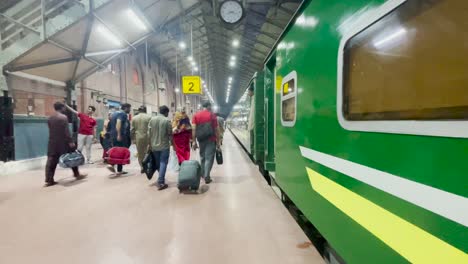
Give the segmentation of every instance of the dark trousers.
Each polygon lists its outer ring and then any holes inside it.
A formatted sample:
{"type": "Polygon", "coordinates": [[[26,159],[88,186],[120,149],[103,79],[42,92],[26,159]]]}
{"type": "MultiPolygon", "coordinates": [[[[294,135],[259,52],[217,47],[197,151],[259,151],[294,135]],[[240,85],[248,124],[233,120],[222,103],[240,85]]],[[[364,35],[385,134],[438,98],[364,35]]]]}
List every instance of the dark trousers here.
{"type": "Polygon", "coordinates": [[[158,184],[164,184],[165,182],[165,177],[168,163],[170,151],[170,149],[165,149],[167,150],[157,151],[152,151],[152,154],[156,164],[159,162],[159,171],[158,184]]]}
{"type": "Polygon", "coordinates": [[[201,168],[202,174],[205,179],[206,180],[210,179],[210,173],[213,166],[216,150],[216,142],[209,140],[204,140],[206,141],[201,141],[199,142],[200,150],[201,164],[201,168]]]}
{"type": "MultiPolygon", "coordinates": [[[[57,165],[59,162],[60,155],[50,155],[49,157],[48,155],[46,166],[46,173],[45,181],[46,183],[50,183],[54,182],[54,178],[55,172],[57,165]]],[[[72,170],[75,177],[79,176],[80,175],[79,172],[78,167],[73,167],[72,170]]]]}

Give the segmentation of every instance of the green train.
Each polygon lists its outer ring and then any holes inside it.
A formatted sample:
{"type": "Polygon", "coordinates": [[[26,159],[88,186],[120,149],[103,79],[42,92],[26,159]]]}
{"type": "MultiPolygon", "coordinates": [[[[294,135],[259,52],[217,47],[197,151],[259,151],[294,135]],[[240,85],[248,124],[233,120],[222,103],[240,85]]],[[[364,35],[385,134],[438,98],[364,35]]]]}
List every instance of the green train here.
{"type": "Polygon", "coordinates": [[[251,98],[245,95],[232,111],[230,122],[231,130],[261,168],[302,213],[344,263],[468,263],[468,23],[468,0],[313,0],[304,2],[266,60],[263,71],[256,73],[249,85],[253,87],[255,95],[251,98]]]}

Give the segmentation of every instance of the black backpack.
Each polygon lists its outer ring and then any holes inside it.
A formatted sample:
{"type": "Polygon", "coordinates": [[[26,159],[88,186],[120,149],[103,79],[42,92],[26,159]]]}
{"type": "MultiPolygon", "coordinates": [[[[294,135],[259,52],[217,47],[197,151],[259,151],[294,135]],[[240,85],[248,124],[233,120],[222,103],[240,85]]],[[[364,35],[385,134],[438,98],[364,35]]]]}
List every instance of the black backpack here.
{"type": "Polygon", "coordinates": [[[212,123],[213,125],[213,115],[211,115],[211,117],[210,121],[205,123],[199,124],[197,124],[196,128],[195,135],[198,141],[204,141],[215,135],[215,133],[212,123]]]}

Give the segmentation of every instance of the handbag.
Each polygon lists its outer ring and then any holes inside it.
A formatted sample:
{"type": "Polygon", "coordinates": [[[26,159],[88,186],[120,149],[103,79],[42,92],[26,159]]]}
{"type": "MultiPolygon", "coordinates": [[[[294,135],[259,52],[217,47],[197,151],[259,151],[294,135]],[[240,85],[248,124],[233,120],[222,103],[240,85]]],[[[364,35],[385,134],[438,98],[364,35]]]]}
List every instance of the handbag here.
{"type": "Polygon", "coordinates": [[[223,163],[223,155],[221,149],[217,149],[216,152],[216,161],[218,165],[222,165],[223,163]]]}
{"type": "Polygon", "coordinates": [[[85,159],[83,155],[77,149],[76,151],[69,153],[64,154],[60,156],[59,161],[59,165],[63,168],[72,168],[80,166],[84,164],[85,163],[85,159]]]}
{"type": "Polygon", "coordinates": [[[145,173],[149,181],[150,180],[151,180],[155,172],[159,169],[155,161],[151,151],[148,151],[144,158],[142,162],[142,166],[145,173]]]}

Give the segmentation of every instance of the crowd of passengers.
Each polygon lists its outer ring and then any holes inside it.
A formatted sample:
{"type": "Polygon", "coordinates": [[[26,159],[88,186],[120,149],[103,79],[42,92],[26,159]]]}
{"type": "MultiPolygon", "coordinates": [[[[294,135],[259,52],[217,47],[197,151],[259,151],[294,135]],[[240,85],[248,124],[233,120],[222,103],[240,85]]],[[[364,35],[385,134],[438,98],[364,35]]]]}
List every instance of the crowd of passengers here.
{"type": "MultiPolygon", "coordinates": [[[[224,132],[224,119],[217,114],[212,113],[212,106],[209,101],[202,104],[203,109],[194,114],[191,122],[184,107],[177,110],[172,120],[168,119],[169,109],[165,104],[159,108],[159,114],[154,116],[147,114],[146,106],[139,107],[137,116],[130,118],[131,104],[121,104],[121,109],[113,113],[109,113],[102,130],[99,134],[100,142],[103,148],[103,162],[106,163],[109,150],[114,147],[130,148],[132,143],[136,145],[138,161],[143,174],[143,157],[148,153],[153,154],[153,159],[159,161],[159,174],[157,182],[158,189],[162,190],[168,187],[165,181],[165,177],[169,159],[171,145],[175,151],[179,165],[186,160],[190,160],[191,149],[200,151],[202,175],[206,184],[212,182],[210,175],[216,151],[221,145],[224,132]],[[208,139],[198,142],[195,137],[198,126],[211,122],[212,129],[217,133],[208,139]]],[[[97,123],[94,117],[95,107],[89,106],[86,113],[79,113],[71,107],[61,102],[54,103],[55,113],[48,118],[49,138],[45,179],[45,187],[56,185],[54,178],[55,171],[61,155],[77,150],[81,152],[85,150],[87,164],[93,164],[91,156],[92,144],[96,141],[97,131],[97,123]],[[69,129],[66,113],[67,109],[76,115],[80,121],[77,140],[77,144],[75,144],[69,129]]],[[[122,165],[108,165],[108,169],[117,176],[127,174],[122,165]]],[[[84,178],[88,175],[80,173],[78,167],[72,167],[74,177],[79,180],[84,178]]]]}

